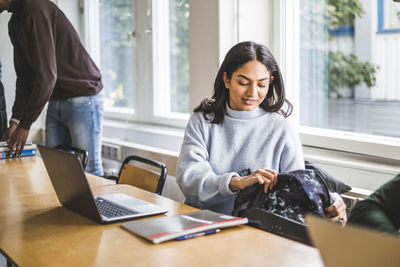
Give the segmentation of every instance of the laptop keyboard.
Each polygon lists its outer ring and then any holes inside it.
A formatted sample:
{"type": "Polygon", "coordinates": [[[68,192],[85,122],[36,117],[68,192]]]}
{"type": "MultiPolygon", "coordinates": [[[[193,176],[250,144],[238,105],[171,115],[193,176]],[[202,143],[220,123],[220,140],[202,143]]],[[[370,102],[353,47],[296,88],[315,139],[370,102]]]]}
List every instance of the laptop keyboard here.
{"type": "Polygon", "coordinates": [[[118,205],[104,199],[96,197],[95,200],[98,209],[101,215],[106,216],[104,217],[110,218],[123,216],[137,214],[139,213],[131,210],[118,205]]]}

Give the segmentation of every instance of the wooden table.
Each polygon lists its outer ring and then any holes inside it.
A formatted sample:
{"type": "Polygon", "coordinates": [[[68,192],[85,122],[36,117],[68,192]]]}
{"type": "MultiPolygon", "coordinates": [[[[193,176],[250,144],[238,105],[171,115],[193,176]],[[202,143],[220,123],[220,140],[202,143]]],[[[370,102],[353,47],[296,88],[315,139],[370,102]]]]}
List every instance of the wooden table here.
{"type": "MultiPolygon", "coordinates": [[[[46,193],[53,193],[54,191],[53,187],[49,178],[43,162],[39,157],[26,157],[25,158],[15,159],[0,159],[0,200],[5,199],[19,198],[28,195],[34,195],[46,193]]],[[[87,175],[94,179],[88,179],[90,186],[101,186],[115,184],[115,182],[89,174],[87,175]]]]}
{"type": "MultiPolygon", "coordinates": [[[[61,207],[47,180],[49,179],[40,158],[24,159],[14,162],[0,163],[0,186],[7,184],[10,191],[1,187],[1,195],[0,208],[0,250],[14,263],[21,266],[223,266],[323,266],[317,250],[309,246],[247,226],[234,227],[213,235],[200,237],[183,241],[171,241],[155,245],[120,228],[120,223],[101,225],[61,207]],[[29,186],[22,187],[24,178],[29,186]],[[4,178],[5,173],[9,176],[4,178]]],[[[168,215],[190,212],[197,209],[128,185],[111,185],[94,176],[87,176],[94,194],[121,193],[131,195],[169,209],[168,215]]]]}

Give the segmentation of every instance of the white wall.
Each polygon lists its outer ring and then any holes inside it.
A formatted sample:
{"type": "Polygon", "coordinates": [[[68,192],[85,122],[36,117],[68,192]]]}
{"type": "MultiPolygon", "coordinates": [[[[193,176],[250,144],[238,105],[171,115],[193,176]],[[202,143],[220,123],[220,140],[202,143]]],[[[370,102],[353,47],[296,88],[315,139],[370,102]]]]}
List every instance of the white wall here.
{"type": "Polygon", "coordinates": [[[190,108],[191,110],[199,104],[199,99],[208,98],[212,96],[212,90],[215,77],[219,67],[219,27],[218,18],[219,8],[218,1],[212,0],[197,0],[190,2],[189,33],[189,45],[190,53],[189,57],[190,65],[190,108]]]}
{"type": "Polygon", "coordinates": [[[15,86],[16,76],[14,68],[13,59],[13,48],[8,35],[8,22],[11,16],[11,14],[4,11],[0,16],[0,58],[2,62],[2,83],[4,84],[5,90],[6,101],[7,109],[7,114],[10,118],[11,113],[11,109],[14,97],[15,97],[15,86]]]}
{"type": "Polygon", "coordinates": [[[355,53],[360,59],[368,61],[381,67],[376,74],[376,86],[369,88],[364,84],[357,87],[355,93],[357,98],[365,98],[374,100],[393,101],[400,101],[400,91],[399,87],[400,79],[398,72],[400,68],[400,53],[398,48],[400,47],[400,33],[377,33],[377,23],[378,19],[377,10],[378,1],[362,0],[365,13],[361,18],[356,17],[355,24],[355,53]]]}
{"type": "Polygon", "coordinates": [[[400,33],[390,33],[388,34],[382,34],[376,35],[376,48],[374,52],[374,63],[380,66],[376,76],[376,85],[370,89],[370,92],[372,99],[379,100],[396,101],[400,101],[400,75],[398,75],[400,68],[400,33]]]}
{"type": "Polygon", "coordinates": [[[65,14],[77,32],[83,43],[85,31],[84,30],[84,25],[83,16],[80,15],[83,13],[83,4],[84,0],[58,0],[56,2],[58,6],[65,14]]]}

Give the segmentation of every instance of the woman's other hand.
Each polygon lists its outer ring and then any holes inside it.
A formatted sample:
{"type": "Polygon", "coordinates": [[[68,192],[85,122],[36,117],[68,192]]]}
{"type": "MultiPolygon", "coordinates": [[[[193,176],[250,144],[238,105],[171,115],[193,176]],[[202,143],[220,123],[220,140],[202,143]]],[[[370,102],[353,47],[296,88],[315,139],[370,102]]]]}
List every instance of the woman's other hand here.
{"type": "Polygon", "coordinates": [[[326,215],[329,219],[331,221],[336,222],[340,221],[344,227],[344,224],[345,226],[347,222],[346,205],[343,200],[338,193],[331,193],[331,197],[332,197],[334,201],[333,205],[330,206],[324,209],[326,215]]]}
{"type": "Polygon", "coordinates": [[[276,185],[277,181],[277,172],[263,168],[259,169],[247,176],[241,176],[243,177],[236,176],[232,177],[230,182],[229,185],[230,190],[234,192],[245,188],[257,183],[262,184],[264,184],[264,192],[266,193],[276,185]]]}

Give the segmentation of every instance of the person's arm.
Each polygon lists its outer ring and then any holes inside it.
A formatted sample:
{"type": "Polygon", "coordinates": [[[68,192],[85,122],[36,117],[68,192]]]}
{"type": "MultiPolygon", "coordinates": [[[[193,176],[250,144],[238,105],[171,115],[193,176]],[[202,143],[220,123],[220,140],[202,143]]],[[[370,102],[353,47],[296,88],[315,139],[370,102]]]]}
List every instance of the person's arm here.
{"type": "Polygon", "coordinates": [[[400,174],[394,178],[380,187],[379,189],[372,194],[371,198],[375,199],[379,203],[384,207],[385,211],[391,219],[393,223],[398,231],[400,227],[400,174]]]}
{"type": "Polygon", "coordinates": [[[223,201],[234,194],[236,194],[229,189],[229,183],[232,176],[240,176],[235,172],[219,175],[214,172],[209,162],[209,156],[202,125],[201,117],[202,113],[195,113],[192,116],[187,125],[181,150],[178,161],[177,172],[177,181],[186,198],[190,203],[195,204],[200,208],[204,208],[214,205],[223,201]]]}
{"type": "MultiPolygon", "coordinates": [[[[27,104],[31,91],[32,85],[32,81],[23,68],[27,68],[27,63],[18,47],[14,47],[14,60],[15,70],[17,75],[16,84],[16,91],[14,104],[12,108],[12,115],[8,127],[0,138],[0,141],[4,141],[9,142],[11,137],[14,133],[18,126],[23,113],[24,109],[27,104]]],[[[10,147],[9,157],[12,153],[15,147],[10,147]]]]}
{"type": "Polygon", "coordinates": [[[25,28],[25,34],[29,43],[29,53],[31,61],[30,63],[33,73],[32,91],[21,118],[19,126],[29,130],[31,125],[37,118],[53,92],[57,77],[56,47],[55,46],[55,27],[57,26],[54,21],[50,18],[51,14],[47,14],[42,11],[32,11],[26,18],[24,21],[25,28]]]}
{"type": "Polygon", "coordinates": [[[3,134],[0,141],[8,141],[14,132],[17,128],[21,118],[30,96],[32,85],[32,80],[29,76],[24,68],[28,68],[27,60],[25,60],[19,47],[14,47],[14,64],[17,77],[16,82],[16,88],[15,99],[14,104],[12,108],[12,115],[9,124],[9,126],[3,134]]]}
{"type": "Polygon", "coordinates": [[[399,234],[400,224],[400,174],[391,180],[383,185],[366,199],[357,203],[350,212],[349,217],[349,223],[362,225],[379,231],[399,234]]]}
{"type": "Polygon", "coordinates": [[[13,110],[13,117],[19,117],[20,122],[18,126],[8,139],[8,143],[10,150],[10,155],[15,152],[15,155],[20,156],[29,133],[30,126],[37,118],[40,114],[43,108],[49,99],[53,91],[56,82],[57,76],[56,53],[55,48],[55,30],[56,24],[51,20],[50,15],[40,10],[34,10],[27,15],[22,23],[24,26],[24,34],[29,45],[26,46],[26,52],[30,57],[30,66],[33,73],[32,89],[24,106],[22,108],[22,99],[27,95],[21,96],[28,93],[25,91],[17,92],[15,107],[13,110]],[[22,114],[16,114],[18,110],[22,114]]]}
{"type": "Polygon", "coordinates": [[[30,66],[24,57],[22,52],[19,47],[14,47],[14,65],[17,77],[16,82],[16,90],[14,103],[12,109],[12,117],[15,121],[19,123],[23,115],[26,106],[27,106],[31,93],[33,84],[31,74],[29,75],[27,74],[27,70],[30,66]]]}

